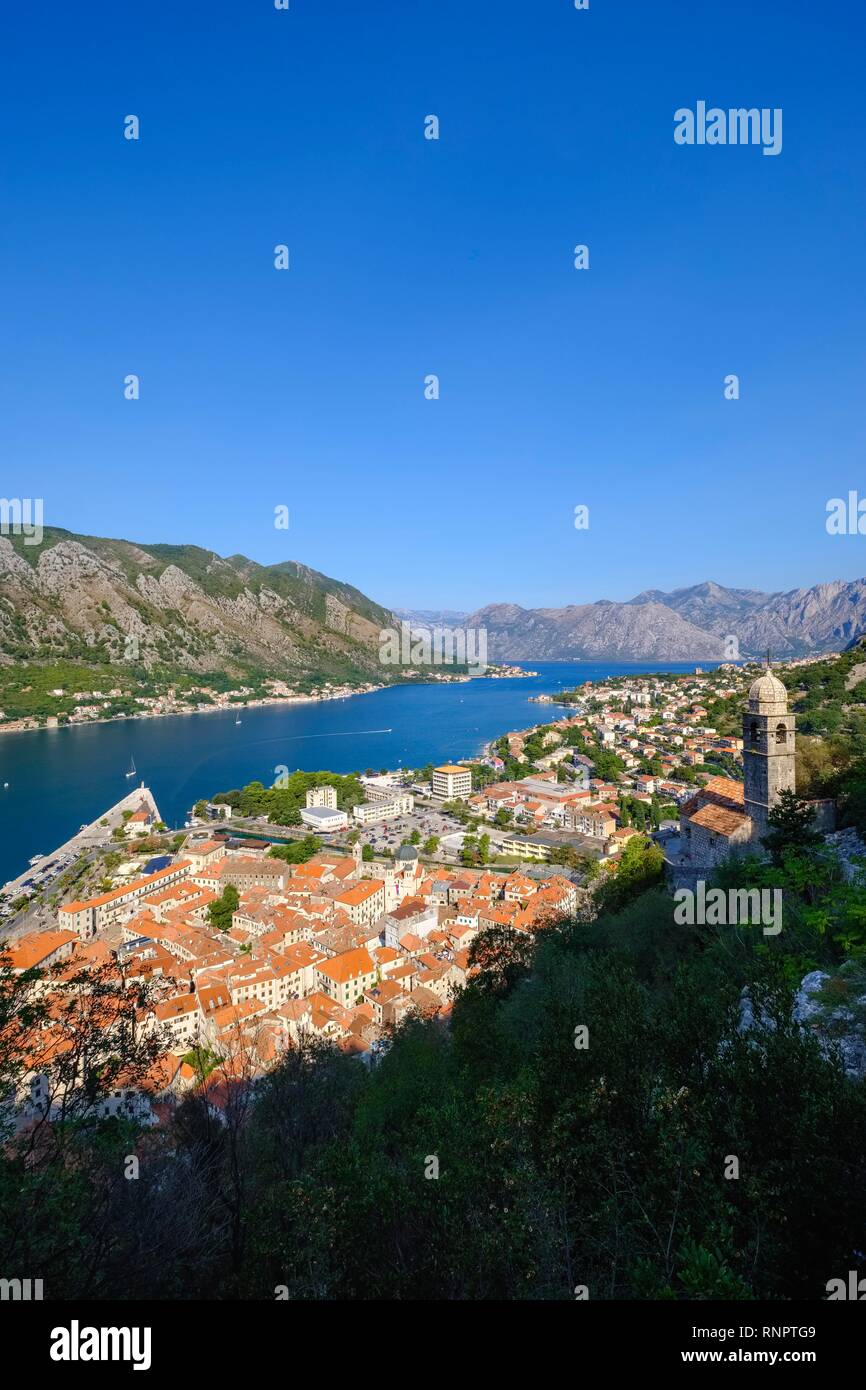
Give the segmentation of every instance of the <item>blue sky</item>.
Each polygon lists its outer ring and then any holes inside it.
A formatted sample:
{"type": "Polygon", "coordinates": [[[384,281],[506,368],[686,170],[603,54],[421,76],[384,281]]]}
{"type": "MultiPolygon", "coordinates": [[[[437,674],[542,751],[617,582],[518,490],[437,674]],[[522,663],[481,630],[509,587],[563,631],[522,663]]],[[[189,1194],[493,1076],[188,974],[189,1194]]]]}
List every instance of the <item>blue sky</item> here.
{"type": "Polygon", "coordinates": [[[5,331],[0,338],[0,436],[4,496],[43,496],[46,522],[93,534],[197,544],[270,563],[291,557],[351,582],[386,604],[470,609],[490,601],[556,606],[715,579],[728,585],[780,589],[866,574],[866,537],[826,535],[826,500],[866,486],[864,279],[866,107],[862,99],[863,9],[847,0],[731,0],[723,6],[661,0],[592,0],[586,13],[563,0],[293,0],[286,14],[265,0],[73,5],[51,0],[9,11],[0,66],[0,256],[5,331]],[[752,147],[677,147],[673,111],[698,102],[783,109],[783,153],[771,159],[752,147]],[[572,269],[574,244],[590,245],[590,271],[572,269]],[[290,245],[291,270],[273,270],[273,246],[290,245]],[[123,400],[126,374],[141,376],[141,400],[123,400]],[[139,115],[141,140],[123,139],[123,118],[139,115]],[[441,399],[424,400],[426,374],[440,375],[441,399]],[[740,375],[741,399],[724,400],[726,374],[740,375]],[[440,141],[423,139],[424,116],[440,118],[440,141]],[[574,530],[575,505],[590,507],[590,530],[574,530]],[[273,527],[277,505],[290,507],[289,531],[273,527]]]}

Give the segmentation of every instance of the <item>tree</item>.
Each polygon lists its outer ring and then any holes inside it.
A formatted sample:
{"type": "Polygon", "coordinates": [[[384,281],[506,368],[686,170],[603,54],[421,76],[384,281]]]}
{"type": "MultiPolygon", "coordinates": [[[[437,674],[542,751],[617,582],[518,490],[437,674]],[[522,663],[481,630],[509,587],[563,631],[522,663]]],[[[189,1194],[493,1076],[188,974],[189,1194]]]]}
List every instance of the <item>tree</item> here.
{"type": "Polygon", "coordinates": [[[664,856],[660,848],[653,842],[637,834],[627,841],[621,855],[614,874],[597,891],[596,896],[600,912],[616,913],[643,893],[661,884],[664,880],[664,856]]]}
{"type": "Polygon", "coordinates": [[[239,908],[239,896],[237,888],[233,885],[227,884],[219,898],[209,904],[207,911],[209,922],[216,929],[226,932],[231,929],[233,913],[239,908]]]}
{"type": "Polygon", "coordinates": [[[761,840],[775,864],[781,864],[785,853],[790,850],[804,851],[821,844],[822,836],[815,826],[813,808],[793,790],[785,789],[780,792],[779,802],[768,813],[769,831],[761,840]]]}
{"type": "Polygon", "coordinates": [[[625,765],[620,757],[611,751],[604,749],[600,749],[592,754],[596,776],[605,781],[615,781],[617,777],[624,769],[625,765]]]}
{"type": "Polygon", "coordinates": [[[694,768],[686,765],[680,765],[675,768],[672,774],[672,780],[679,782],[684,782],[690,785],[694,785],[697,780],[697,775],[694,768]]]}
{"type": "Polygon", "coordinates": [[[423,849],[423,853],[430,856],[434,855],[438,850],[440,842],[439,837],[432,835],[424,842],[423,849]]]}
{"type": "Polygon", "coordinates": [[[368,843],[363,843],[361,855],[362,861],[368,863],[374,861],[374,851],[372,846],[368,843]]]}
{"type": "Polygon", "coordinates": [[[290,864],[298,864],[307,862],[321,849],[322,841],[311,833],[302,838],[283,845],[273,846],[269,852],[269,857],[279,858],[290,864]]]}
{"type": "Polygon", "coordinates": [[[468,834],[464,836],[460,852],[461,863],[467,867],[474,866],[477,860],[478,846],[478,842],[475,836],[468,834]]]}
{"type": "Polygon", "coordinates": [[[476,935],[469,948],[469,965],[478,969],[480,973],[476,982],[480,990],[501,995],[510,993],[521,979],[527,975],[533,958],[533,938],[531,934],[508,927],[498,925],[487,928],[476,935]]]}
{"type": "Polygon", "coordinates": [[[548,862],[553,865],[562,866],[574,870],[584,870],[586,865],[595,862],[586,858],[576,846],[566,844],[556,845],[551,848],[548,862]]]}

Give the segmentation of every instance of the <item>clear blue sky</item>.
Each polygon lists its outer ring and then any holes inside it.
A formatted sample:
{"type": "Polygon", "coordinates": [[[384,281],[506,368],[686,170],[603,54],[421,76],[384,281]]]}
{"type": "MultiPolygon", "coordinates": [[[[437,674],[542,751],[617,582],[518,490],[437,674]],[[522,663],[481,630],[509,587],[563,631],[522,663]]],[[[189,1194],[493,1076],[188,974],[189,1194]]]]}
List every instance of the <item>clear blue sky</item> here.
{"type": "Polygon", "coordinates": [[[679,0],[592,0],[588,13],[560,0],[293,0],[287,14],[267,0],[177,0],[167,3],[48,0],[7,10],[0,70],[0,246],[4,331],[0,340],[0,441],[3,496],[43,496],[47,523],[150,542],[190,542],[270,563],[291,557],[350,581],[385,604],[469,608],[497,600],[538,606],[616,597],[703,580],[774,590],[866,574],[866,537],[828,537],[824,527],[826,499],[866,485],[864,7],[849,0],[679,0]],[[672,113],[695,103],[784,108],[783,153],[771,159],[753,147],[677,147],[672,113]],[[590,244],[591,271],[572,269],[574,244],[590,244]],[[140,374],[141,401],[123,400],[123,377],[140,374]],[[273,246],[290,245],[291,270],[273,270],[273,246]],[[741,400],[723,400],[725,374],[740,374],[741,400]],[[425,374],[441,376],[441,400],[423,399],[425,374]],[[123,116],[140,116],[141,140],[123,139],[123,116]],[[574,530],[574,505],[590,506],[590,531],[574,530]],[[439,143],[422,138],[425,115],[441,119],[439,143]],[[274,529],[274,506],[290,506],[290,530],[274,529]]]}

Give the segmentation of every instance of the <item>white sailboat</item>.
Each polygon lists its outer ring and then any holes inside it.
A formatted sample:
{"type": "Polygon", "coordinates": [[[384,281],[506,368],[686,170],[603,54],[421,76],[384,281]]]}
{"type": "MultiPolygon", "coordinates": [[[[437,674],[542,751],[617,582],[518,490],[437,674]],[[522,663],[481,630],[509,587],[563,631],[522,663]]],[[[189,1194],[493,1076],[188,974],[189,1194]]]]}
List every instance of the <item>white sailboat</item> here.
{"type": "Polygon", "coordinates": [[[131,760],[131,765],[129,770],[125,774],[126,778],[134,777],[136,774],[136,770],[134,760],[134,756],[131,760]]]}

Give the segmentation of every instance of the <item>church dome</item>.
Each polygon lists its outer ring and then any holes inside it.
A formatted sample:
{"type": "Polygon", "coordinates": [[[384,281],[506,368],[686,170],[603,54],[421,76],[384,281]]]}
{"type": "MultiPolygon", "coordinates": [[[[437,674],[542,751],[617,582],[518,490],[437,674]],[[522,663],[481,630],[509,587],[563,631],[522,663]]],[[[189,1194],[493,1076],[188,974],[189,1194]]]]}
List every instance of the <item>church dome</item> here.
{"type": "Polygon", "coordinates": [[[767,669],[750,686],[748,698],[749,708],[752,712],[774,714],[787,713],[787,690],[783,683],[767,669]]]}

